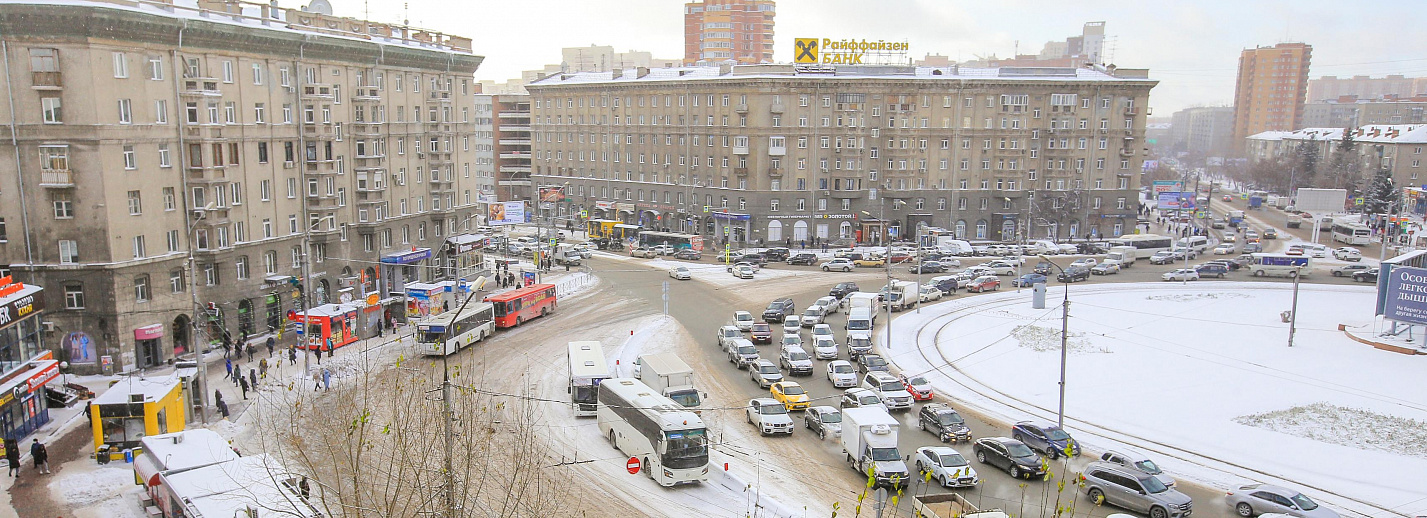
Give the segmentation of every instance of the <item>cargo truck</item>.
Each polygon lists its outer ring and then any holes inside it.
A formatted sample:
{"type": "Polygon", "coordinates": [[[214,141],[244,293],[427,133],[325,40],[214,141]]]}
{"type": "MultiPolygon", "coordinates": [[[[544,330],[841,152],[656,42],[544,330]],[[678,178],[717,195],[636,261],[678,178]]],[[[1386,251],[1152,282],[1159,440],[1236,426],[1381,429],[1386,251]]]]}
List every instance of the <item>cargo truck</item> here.
{"type": "Polygon", "coordinates": [[[909,472],[898,447],[898,437],[899,423],[883,408],[862,407],[844,409],[841,440],[846,459],[852,469],[865,475],[869,474],[875,481],[875,486],[901,489],[906,487],[909,481],[909,472]]]}
{"type": "Polygon", "coordinates": [[[878,307],[878,296],[876,293],[860,292],[855,292],[847,296],[848,303],[847,306],[849,313],[853,310],[863,308],[867,309],[870,313],[871,318],[874,322],[877,317],[878,307]]]}
{"type": "Polygon", "coordinates": [[[1105,262],[1113,262],[1119,265],[1121,269],[1132,267],[1138,255],[1137,248],[1132,246],[1115,246],[1110,248],[1106,255],[1105,262]]]}
{"type": "Polygon", "coordinates": [[[693,369],[674,353],[656,353],[641,356],[640,380],[652,389],[686,408],[697,408],[701,403],[700,394],[692,383],[693,369]]]}
{"type": "Polygon", "coordinates": [[[1007,514],[999,509],[980,510],[973,504],[957,493],[944,493],[938,494],[917,495],[913,497],[914,509],[922,518],[1008,518],[1007,514]]]}

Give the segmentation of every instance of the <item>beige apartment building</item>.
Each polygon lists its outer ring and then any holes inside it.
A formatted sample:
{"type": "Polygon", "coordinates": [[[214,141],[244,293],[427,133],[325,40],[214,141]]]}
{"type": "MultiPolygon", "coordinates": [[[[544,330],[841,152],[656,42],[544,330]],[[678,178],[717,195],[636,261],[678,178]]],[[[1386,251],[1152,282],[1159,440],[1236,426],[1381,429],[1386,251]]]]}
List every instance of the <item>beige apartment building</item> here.
{"type": "Polygon", "coordinates": [[[538,185],[568,185],[569,203],[558,210],[678,232],[700,233],[718,243],[878,242],[888,235],[910,237],[913,229],[938,226],[971,240],[1013,240],[1019,236],[1110,236],[1132,231],[1135,222],[1148,94],[1156,82],[1147,78],[1147,71],[1106,68],[973,69],[956,67],[750,65],[629,70],[555,75],[531,85],[532,181],[538,185]]]}
{"type": "Polygon", "coordinates": [[[705,63],[731,63],[752,64],[773,62],[774,48],[774,20],[776,13],[776,2],[772,0],[698,0],[684,4],[684,25],[685,39],[684,64],[705,63]]]}
{"type": "Polygon", "coordinates": [[[1234,109],[1234,142],[1241,142],[1250,135],[1266,131],[1292,131],[1302,127],[1312,50],[1312,46],[1302,43],[1281,43],[1271,47],[1261,47],[1243,50],[1240,57],[1236,85],[1234,109]]]}
{"type": "MultiPolygon", "coordinates": [[[[374,293],[400,317],[404,282],[441,280],[452,273],[430,266],[454,264],[457,249],[443,244],[469,227],[479,209],[470,167],[469,139],[474,126],[472,74],[481,61],[465,37],[236,1],[199,1],[199,9],[157,1],[98,1],[0,5],[0,28],[7,52],[5,82],[13,102],[0,106],[13,146],[0,162],[0,272],[47,288],[46,342],[78,372],[122,371],[159,365],[227,336],[260,335],[285,327],[287,311],[304,309],[295,279],[305,286],[311,305],[361,300],[374,293]]],[[[361,309],[384,316],[387,306],[361,309]]]]}

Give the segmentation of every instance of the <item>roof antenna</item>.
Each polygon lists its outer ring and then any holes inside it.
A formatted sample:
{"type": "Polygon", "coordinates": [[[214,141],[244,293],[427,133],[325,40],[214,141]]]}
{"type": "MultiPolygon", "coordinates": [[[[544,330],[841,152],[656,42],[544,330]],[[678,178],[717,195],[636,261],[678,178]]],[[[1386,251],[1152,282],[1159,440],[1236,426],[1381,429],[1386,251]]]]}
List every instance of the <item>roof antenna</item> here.
{"type": "Polygon", "coordinates": [[[410,26],[409,17],[409,2],[403,2],[403,25],[410,26]]]}

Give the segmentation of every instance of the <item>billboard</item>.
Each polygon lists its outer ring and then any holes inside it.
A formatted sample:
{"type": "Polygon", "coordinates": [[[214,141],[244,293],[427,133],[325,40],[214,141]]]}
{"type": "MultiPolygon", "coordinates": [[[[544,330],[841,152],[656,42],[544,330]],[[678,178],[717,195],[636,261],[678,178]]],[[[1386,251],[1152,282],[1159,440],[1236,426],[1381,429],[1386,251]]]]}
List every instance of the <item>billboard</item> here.
{"type": "Polygon", "coordinates": [[[1388,271],[1383,292],[1381,314],[1387,319],[1418,324],[1427,324],[1427,269],[1404,266],[1395,266],[1388,271]]]}
{"type": "Polygon", "coordinates": [[[1159,210],[1193,210],[1195,207],[1195,193],[1191,192],[1159,192],[1156,198],[1157,203],[1156,208],[1159,210]]]}
{"type": "Polygon", "coordinates": [[[539,200],[542,202],[552,203],[562,201],[564,197],[563,194],[563,187],[541,187],[539,190],[539,200]]]}
{"type": "Polygon", "coordinates": [[[860,64],[891,60],[900,63],[908,50],[908,42],[890,42],[883,40],[870,41],[863,39],[794,38],[794,64],[860,64]]]}
{"type": "Polygon", "coordinates": [[[508,225],[526,222],[524,201],[509,201],[504,202],[491,203],[489,206],[489,212],[487,224],[492,225],[508,225]]]}
{"type": "Polygon", "coordinates": [[[1345,209],[1347,201],[1347,191],[1343,189],[1327,189],[1299,188],[1294,203],[1297,210],[1301,212],[1320,213],[1326,213],[1341,212],[1345,209]]]}

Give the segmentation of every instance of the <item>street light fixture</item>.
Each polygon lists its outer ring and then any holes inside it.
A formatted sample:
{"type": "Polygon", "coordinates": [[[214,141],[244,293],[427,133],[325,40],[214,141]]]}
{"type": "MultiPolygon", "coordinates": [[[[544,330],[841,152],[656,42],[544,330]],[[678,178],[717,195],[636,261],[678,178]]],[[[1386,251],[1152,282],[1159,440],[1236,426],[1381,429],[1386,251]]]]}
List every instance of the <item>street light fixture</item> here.
{"type": "Polygon", "coordinates": [[[206,426],[208,402],[207,391],[207,368],[204,353],[204,344],[198,344],[197,336],[200,328],[198,324],[198,315],[203,311],[196,288],[196,263],[194,249],[196,244],[193,231],[197,224],[205,218],[207,211],[214,209],[214,203],[209,203],[205,207],[193,209],[193,221],[187,225],[188,242],[188,288],[190,292],[193,305],[193,318],[189,320],[192,331],[190,338],[194,343],[195,359],[198,369],[198,376],[199,388],[197,398],[201,423],[206,426]]]}
{"type": "Polygon", "coordinates": [[[1060,366],[1059,397],[1059,404],[1057,416],[1057,426],[1063,428],[1066,382],[1066,368],[1068,349],[1068,327],[1069,301],[1068,297],[1070,278],[1063,268],[1042,254],[1038,254],[1038,258],[1049,263],[1058,270],[1065,277],[1064,286],[1064,293],[1062,307],[1061,359],[1060,366]]]}

